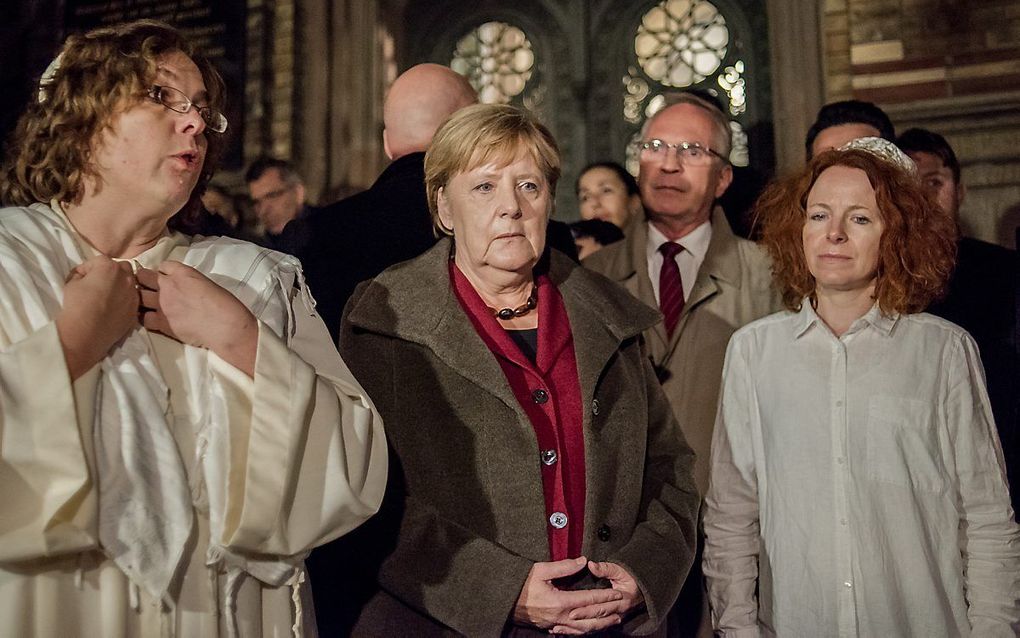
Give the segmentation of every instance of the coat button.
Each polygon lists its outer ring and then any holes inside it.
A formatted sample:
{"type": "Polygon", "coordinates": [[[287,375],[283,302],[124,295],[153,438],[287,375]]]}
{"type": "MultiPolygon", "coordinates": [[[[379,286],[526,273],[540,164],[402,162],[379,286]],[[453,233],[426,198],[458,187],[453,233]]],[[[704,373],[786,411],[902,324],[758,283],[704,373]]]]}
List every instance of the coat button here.
{"type": "Polygon", "coordinates": [[[537,389],[532,391],[532,396],[534,403],[539,404],[543,404],[547,402],[549,398],[547,391],[543,389],[537,389]]]}
{"type": "Polygon", "coordinates": [[[555,449],[549,449],[541,451],[541,460],[543,464],[548,466],[552,465],[556,463],[558,459],[557,453],[555,449]]]}
{"type": "Polygon", "coordinates": [[[611,537],[611,529],[609,525],[603,524],[598,528],[597,533],[597,537],[602,541],[609,541],[611,537]]]}
{"type": "Polygon", "coordinates": [[[593,415],[598,416],[600,411],[600,404],[598,400],[597,399],[593,399],[592,404],[592,411],[593,415]]]}
{"type": "Polygon", "coordinates": [[[563,529],[567,524],[568,520],[566,514],[559,512],[554,512],[549,518],[550,525],[556,529],[563,529]]]}

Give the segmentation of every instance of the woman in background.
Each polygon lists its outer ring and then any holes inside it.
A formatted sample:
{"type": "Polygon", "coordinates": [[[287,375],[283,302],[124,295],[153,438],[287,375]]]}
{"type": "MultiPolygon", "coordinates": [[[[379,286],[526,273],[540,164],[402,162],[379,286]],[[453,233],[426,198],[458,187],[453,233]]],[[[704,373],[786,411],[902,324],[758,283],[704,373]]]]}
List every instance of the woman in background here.
{"type": "Polygon", "coordinates": [[[641,210],[640,196],[636,180],[625,168],[614,162],[598,162],[589,165],[582,170],[575,186],[580,208],[580,216],[582,220],[596,219],[612,223],[623,230],[634,219],[640,216],[641,210]]]}

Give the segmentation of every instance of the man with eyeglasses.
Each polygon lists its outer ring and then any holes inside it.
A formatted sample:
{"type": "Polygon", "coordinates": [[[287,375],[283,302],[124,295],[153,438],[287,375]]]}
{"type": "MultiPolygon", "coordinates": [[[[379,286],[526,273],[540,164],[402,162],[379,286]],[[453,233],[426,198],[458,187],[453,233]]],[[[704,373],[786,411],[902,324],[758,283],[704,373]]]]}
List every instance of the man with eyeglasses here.
{"type": "MultiPolygon", "coordinates": [[[[709,101],[691,93],[669,95],[666,106],[646,122],[638,146],[640,165],[638,179],[645,220],[628,228],[625,240],[607,247],[585,260],[584,264],[621,284],[640,300],[662,311],[664,320],[644,333],[649,354],[688,443],[696,452],[695,478],[702,495],[707,491],[710,448],[725,350],[731,334],[744,325],[781,308],[780,299],[771,284],[769,260],[755,244],[734,235],[717,200],[727,190],[734,174],[727,158],[732,144],[729,123],[722,111],[709,101]]],[[[670,636],[712,636],[699,560],[695,563],[669,619],[670,636]]]]}
{"type": "Polygon", "coordinates": [[[261,157],[251,164],[246,172],[245,177],[256,216],[265,228],[265,244],[271,248],[293,254],[296,248],[283,232],[288,223],[293,220],[307,215],[309,211],[306,201],[305,187],[300,175],[290,162],[270,157],[261,157]]]}

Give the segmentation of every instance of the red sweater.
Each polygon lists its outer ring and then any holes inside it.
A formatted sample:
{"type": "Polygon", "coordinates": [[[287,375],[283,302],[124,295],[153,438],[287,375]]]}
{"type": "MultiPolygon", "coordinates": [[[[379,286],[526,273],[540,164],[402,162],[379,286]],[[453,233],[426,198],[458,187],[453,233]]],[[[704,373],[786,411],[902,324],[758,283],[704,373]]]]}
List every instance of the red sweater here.
{"type": "Polygon", "coordinates": [[[537,447],[534,462],[535,471],[541,473],[547,517],[546,521],[551,561],[579,556],[583,539],[586,484],[585,475],[585,454],[580,385],[569,318],[557,288],[544,276],[537,276],[539,329],[536,361],[533,365],[502,327],[468,280],[451,259],[450,276],[456,296],[475,329],[499,363],[513,392],[529,419],[536,435],[537,447]]]}

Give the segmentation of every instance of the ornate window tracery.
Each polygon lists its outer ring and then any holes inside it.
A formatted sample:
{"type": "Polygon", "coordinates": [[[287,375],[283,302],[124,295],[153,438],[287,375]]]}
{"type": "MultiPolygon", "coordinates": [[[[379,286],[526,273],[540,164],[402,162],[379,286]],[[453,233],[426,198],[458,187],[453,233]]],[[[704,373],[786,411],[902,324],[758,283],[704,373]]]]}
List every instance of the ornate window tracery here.
{"type": "MultiPolygon", "coordinates": [[[[733,58],[730,26],[718,6],[707,0],[662,0],[643,14],[636,30],[633,45],[634,62],[623,77],[623,118],[632,125],[639,125],[664,106],[664,93],[677,89],[703,89],[717,96],[732,119],[733,143],[730,160],[736,166],[747,166],[749,153],[746,134],[739,120],[746,111],[748,87],[745,72],[745,61],[733,58]]],[[[631,152],[632,145],[628,145],[627,167],[636,173],[637,163],[631,152]]],[[[634,140],[641,133],[635,131],[634,140]]]]}
{"type": "Polygon", "coordinates": [[[491,21],[480,25],[459,39],[450,65],[452,69],[466,76],[479,94],[480,101],[484,103],[508,103],[524,91],[533,74],[535,59],[533,48],[524,31],[513,25],[502,22],[491,21]]]}

